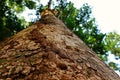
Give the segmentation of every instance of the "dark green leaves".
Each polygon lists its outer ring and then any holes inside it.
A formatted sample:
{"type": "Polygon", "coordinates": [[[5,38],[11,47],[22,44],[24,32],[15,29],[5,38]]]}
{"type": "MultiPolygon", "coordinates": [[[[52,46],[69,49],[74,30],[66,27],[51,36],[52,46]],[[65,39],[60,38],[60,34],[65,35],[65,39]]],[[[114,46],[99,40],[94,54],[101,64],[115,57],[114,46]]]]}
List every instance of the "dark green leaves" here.
{"type": "Polygon", "coordinates": [[[119,70],[119,69],[114,62],[109,62],[109,66],[113,68],[115,70],[119,70]]]}
{"type": "Polygon", "coordinates": [[[17,32],[18,32],[26,27],[24,26],[26,25],[22,25],[26,23],[24,19],[20,18],[22,19],[18,19],[17,14],[21,12],[26,8],[24,7],[27,7],[31,9],[35,8],[35,2],[28,0],[2,0],[4,1],[0,1],[0,40],[4,40],[3,39],[16,33],[17,32]]]}
{"type": "Polygon", "coordinates": [[[30,9],[32,9],[36,7],[35,3],[36,5],[36,3],[31,0],[25,0],[25,6],[29,8],[30,9]]]}
{"type": "Polygon", "coordinates": [[[107,51],[109,51],[117,57],[119,57],[120,59],[120,35],[115,32],[111,32],[109,33],[108,33],[105,39],[106,47],[107,51]]]}
{"type": "Polygon", "coordinates": [[[92,15],[92,11],[90,6],[86,3],[85,5],[84,3],[82,7],[81,7],[77,16],[77,23],[79,24],[77,28],[76,26],[76,31],[73,32],[77,33],[80,38],[85,42],[86,42],[87,45],[94,51],[98,54],[105,54],[106,51],[104,45],[103,41],[105,34],[101,33],[100,30],[97,29],[98,26],[97,25],[95,19],[92,15]]]}

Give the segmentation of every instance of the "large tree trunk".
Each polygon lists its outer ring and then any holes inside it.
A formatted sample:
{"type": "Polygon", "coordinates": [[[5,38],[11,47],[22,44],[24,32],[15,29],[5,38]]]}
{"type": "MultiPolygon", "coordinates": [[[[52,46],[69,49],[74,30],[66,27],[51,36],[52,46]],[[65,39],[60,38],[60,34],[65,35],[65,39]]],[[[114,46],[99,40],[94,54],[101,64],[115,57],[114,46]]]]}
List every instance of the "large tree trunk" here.
{"type": "Polygon", "coordinates": [[[110,68],[103,62],[99,59],[95,53],[85,45],[83,41],[80,39],[68,29],[66,27],[62,22],[58,19],[49,11],[45,11],[42,13],[42,17],[40,21],[39,21],[10,38],[0,43],[0,80],[120,80],[120,77],[110,68]]]}

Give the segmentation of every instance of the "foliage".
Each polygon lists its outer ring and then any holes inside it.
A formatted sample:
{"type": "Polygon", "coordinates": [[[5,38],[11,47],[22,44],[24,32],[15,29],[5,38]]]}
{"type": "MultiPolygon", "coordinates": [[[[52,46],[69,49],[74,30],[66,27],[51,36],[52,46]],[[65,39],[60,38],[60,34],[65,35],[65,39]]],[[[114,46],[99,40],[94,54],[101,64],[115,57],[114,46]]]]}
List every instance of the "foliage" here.
{"type": "Polygon", "coordinates": [[[72,30],[77,26],[76,23],[76,18],[78,11],[73,5],[74,4],[70,2],[68,3],[64,3],[66,2],[63,3],[59,3],[61,4],[55,7],[58,11],[58,13],[57,17],[63,21],[67,26],[69,28],[72,30]],[[72,26],[71,27],[71,25],[72,25],[72,26]]]}
{"type": "Polygon", "coordinates": [[[111,32],[109,33],[108,33],[105,39],[106,47],[107,51],[109,51],[116,56],[116,59],[120,58],[120,35],[115,32],[111,32]]]}
{"type": "Polygon", "coordinates": [[[80,11],[77,17],[77,21],[79,22],[77,22],[79,25],[77,29],[79,30],[75,31],[78,35],[79,34],[83,41],[87,43],[86,44],[98,54],[105,54],[106,50],[104,46],[104,42],[103,41],[105,34],[101,33],[99,29],[98,31],[98,28],[96,27],[98,27],[96,23],[95,19],[92,15],[92,11],[90,6],[86,3],[87,4],[83,4],[83,5],[80,9],[80,11]]]}
{"type": "Polygon", "coordinates": [[[119,70],[120,72],[120,70],[117,66],[117,64],[113,62],[109,62],[108,65],[115,70],[119,70]]]}
{"type": "Polygon", "coordinates": [[[28,0],[1,0],[0,3],[0,40],[4,40],[3,39],[16,33],[17,32],[18,32],[26,27],[25,26],[24,24],[26,23],[24,19],[23,18],[19,19],[18,18],[16,14],[18,14],[18,13],[23,11],[25,8],[25,6],[31,9],[33,9],[35,6],[35,2],[28,0]]]}
{"type": "MultiPolygon", "coordinates": [[[[105,40],[105,44],[107,45],[105,45],[108,52],[106,53],[113,54],[114,55],[116,60],[120,60],[120,35],[115,32],[111,32],[107,34],[105,40]]],[[[110,62],[109,61],[109,66],[113,68],[115,70],[120,70],[119,66],[118,68],[118,63],[110,62]]],[[[120,65],[120,64],[119,63],[119,65],[120,65]]]]}

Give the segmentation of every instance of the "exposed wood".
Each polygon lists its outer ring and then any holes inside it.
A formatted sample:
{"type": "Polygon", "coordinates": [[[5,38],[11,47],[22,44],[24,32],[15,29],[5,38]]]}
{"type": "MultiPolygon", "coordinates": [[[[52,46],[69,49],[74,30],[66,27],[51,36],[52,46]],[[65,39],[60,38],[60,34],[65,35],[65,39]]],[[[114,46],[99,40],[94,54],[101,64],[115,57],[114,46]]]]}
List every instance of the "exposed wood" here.
{"type": "Polygon", "coordinates": [[[120,80],[120,77],[111,69],[103,62],[99,59],[95,53],[87,47],[81,39],[80,39],[74,34],[58,19],[48,10],[49,11],[43,12],[41,20],[28,27],[28,28],[23,30],[17,34],[1,43],[0,44],[0,80],[120,80]]]}

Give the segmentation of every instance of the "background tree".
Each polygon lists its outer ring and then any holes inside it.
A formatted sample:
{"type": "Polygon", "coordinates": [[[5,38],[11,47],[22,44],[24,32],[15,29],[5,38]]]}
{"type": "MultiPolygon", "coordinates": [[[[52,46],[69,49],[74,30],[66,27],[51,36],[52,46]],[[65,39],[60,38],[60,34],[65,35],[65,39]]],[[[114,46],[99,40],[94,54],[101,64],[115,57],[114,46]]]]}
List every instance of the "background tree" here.
{"type": "Polygon", "coordinates": [[[109,51],[116,56],[116,59],[120,58],[120,35],[115,32],[111,32],[107,34],[105,39],[106,43],[107,52],[108,51],[109,51]]]}
{"type": "MultiPolygon", "coordinates": [[[[115,56],[116,60],[120,60],[120,35],[115,32],[111,32],[107,34],[105,38],[105,42],[108,55],[109,54],[113,54],[115,56]]],[[[120,64],[119,63],[115,63],[112,61],[107,64],[111,65],[109,66],[116,70],[119,70],[120,72],[120,64]]]]}
{"type": "Polygon", "coordinates": [[[96,23],[95,19],[92,15],[92,11],[90,6],[86,3],[87,4],[83,4],[83,5],[80,9],[79,13],[77,17],[77,22],[79,26],[75,29],[78,29],[74,32],[76,33],[81,37],[84,42],[86,42],[86,45],[87,43],[89,47],[98,54],[105,54],[106,51],[104,46],[103,39],[105,35],[106,34],[101,33],[99,29],[98,31],[98,28],[96,27],[98,27],[96,23]]]}
{"type": "Polygon", "coordinates": [[[3,39],[16,33],[17,32],[18,32],[23,29],[24,29],[26,25],[25,25],[26,23],[24,19],[22,17],[21,19],[17,17],[17,14],[24,11],[25,7],[29,7],[27,8],[31,9],[35,8],[35,2],[34,2],[31,0],[3,0],[1,1],[0,2],[0,40],[4,40],[3,39]]]}

